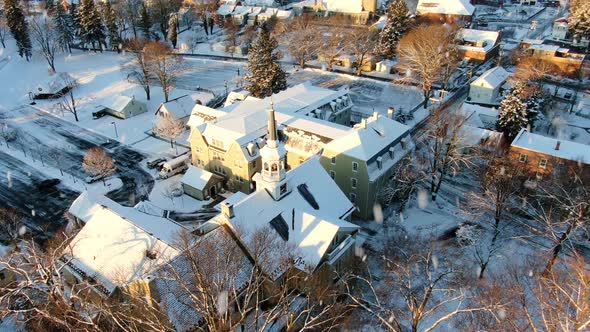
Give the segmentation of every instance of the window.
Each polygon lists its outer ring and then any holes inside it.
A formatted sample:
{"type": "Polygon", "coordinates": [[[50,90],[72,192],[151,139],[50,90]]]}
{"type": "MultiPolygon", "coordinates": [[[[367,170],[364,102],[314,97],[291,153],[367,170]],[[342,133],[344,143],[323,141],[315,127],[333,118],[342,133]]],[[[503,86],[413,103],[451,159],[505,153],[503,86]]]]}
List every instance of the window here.
{"type": "Polygon", "coordinates": [[[218,151],[213,151],[212,154],[212,158],[215,160],[219,160],[223,161],[224,159],[221,153],[217,152],[218,151]]]}
{"type": "Polygon", "coordinates": [[[333,179],[335,179],[335,175],[336,175],[334,171],[330,171],[329,174],[330,172],[330,177],[333,179]]]}
{"type": "Polygon", "coordinates": [[[281,185],[280,190],[280,195],[284,195],[287,191],[287,183],[285,183],[281,185]]]}
{"type": "Polygon", "coordinates": [[[199,159],[197,159],[197,166],[204,167],[204,161],[199,159]]]}
{"type": "Polygon", "coordinates": [[[520,154],[519,157],[519,161],[522,163],[526,163],[528,159],[528,156],[524,154],[520,154]]]}
{"type": "Polygon", "coordinates": [[[354,189],[358,188],[357,187],[357,179],[355,178],[351,178],[351,187],[354,189]]]}
{"type": "Polygon", "coordinates": [[[212,139],[211,145],[216,147],[224,149],[223,148],[224,146],[222,141],[216,139],[212,139]]]}
{"type": "Polygon", "coordinates": [[[358,170],[358,163],[356,162],[352,162],[352,170],[355,172],[359,171],[358,170]]]}
{"type": "Polygon", "coordinates": [[[548,160],[544,158],[542,158],[541,160],[540,158],[539,164],[539,168],[545,169],[547,166],[548,160]]]}
{"type": "Polygon", "coordinates": [[[336,156],[332,156],[331,159],[331,164],[335,165],[336,163],[336,156]]]}
{"type": "Polygon", "coordinates": [[[356,194],[354,193],[350,193],[349,196],[350,201],[354,204],[355,202],[356,204],[356,194]]]}

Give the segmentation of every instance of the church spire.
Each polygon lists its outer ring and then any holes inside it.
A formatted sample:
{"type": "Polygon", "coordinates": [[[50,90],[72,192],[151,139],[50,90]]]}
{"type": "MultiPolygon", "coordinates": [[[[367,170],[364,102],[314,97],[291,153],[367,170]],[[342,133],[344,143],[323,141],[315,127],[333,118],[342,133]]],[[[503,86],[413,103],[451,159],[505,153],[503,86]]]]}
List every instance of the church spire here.
{"type": "Polygon", "coordinates": [[[274,109],[274,105],[271,98],[269,113],[269,121],[268,125],[269,137],[269,141],[277,141],[276,126],[275,114],[274,109]]]}

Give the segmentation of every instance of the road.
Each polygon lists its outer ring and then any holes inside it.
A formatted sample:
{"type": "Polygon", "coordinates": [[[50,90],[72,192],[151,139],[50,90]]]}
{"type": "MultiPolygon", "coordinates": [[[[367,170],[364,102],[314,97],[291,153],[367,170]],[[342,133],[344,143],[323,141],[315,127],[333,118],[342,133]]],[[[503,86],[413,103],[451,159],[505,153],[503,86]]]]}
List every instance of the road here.
{"type": "MultiPolygon", "coordinates": [[[[107,150],[114,158],[117,168],[116,176],[122,179],[123,187],[107,195],[112,199],[124,205],[133,205],[147,196],[153,186],[153,178],[141,168],[140,163],[145,159],[144,155],[126,146],[49,114],[29,106],[23,106],[3,113],[4,121],[8,127],[17,130],[17,141],[9,143],[13,149],[25,150],[29,156],[33,155],[36,159],[43,158],[45,163],[61,169],[79,179],[84,179],[87,175],[81,166],[84,154],[91,147],[100,146],[107,150]]],[[[27,216],[32,216],[28,227],[34,229],[43,229],[51,226],[43,237],[48,236],[66,222],[63,214],[77,196],[75,192],[60,185],[50,192],[40,192],[35,184],[48,177],[30,166],[2,152],[0,158],[0,170],[7,175],[0,183],[0,207],[14,207],[27,216]],[[33,217],[31,210],[36,210],[33,217]]]]}

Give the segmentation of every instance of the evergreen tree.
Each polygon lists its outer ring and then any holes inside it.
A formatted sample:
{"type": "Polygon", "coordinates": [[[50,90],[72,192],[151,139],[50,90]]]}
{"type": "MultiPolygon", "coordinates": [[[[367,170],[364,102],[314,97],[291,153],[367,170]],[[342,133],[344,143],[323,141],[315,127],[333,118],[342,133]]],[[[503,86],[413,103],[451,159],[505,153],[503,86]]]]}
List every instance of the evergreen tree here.
{"type": "Polygon", "coordinates": [[[25,17],[21,8],[20,8],[17,0],[4,0],[4,14],[6,18],[6,22],[14,39],[15,39],[18,49],[19,55],[29,61],[32,53],[32,46],[29,34],[28,27],[25,17]]]}
{"type": "Polygon", "coordinates": [[[59,1],[56,5],[55,3],[52,19],[58,36],[59,41],[62,46],[63,51],[67,51],[71,54],[71,47],[74,40],[74,31],[75,31],[73,19],[71,15],[67,13],[63,2],[59,1]]]}
{"type": "Polygon", "coordinates": [[[386,58],[393,58],[396,50],[397,44],[403,35],[407,30],[410,17],[410,13],[404,0],[394,0],[389,6],[386,24],[380,34],[380,39],[376,51],[376,53],[381,55],[386,58]]]}
{"type": "Polygon", "coordinates": [[[93,49],[100,47],[105,44],[105,34],[101,18],[95,5],[94,0],[82,0],[82,1],[78,8],[79,24],[79,35],[83,43],[87,44],[91,44],[93,49]]]}
{"type": "Polygon", "coordinates": [[[513,140],[522,128],[527,128],[528,122],[525,104],[517,97],[512,94],[508,94],[501,102],[499,110],[499,118],[497,124],[497,128],[504,133],[509,141],[513,140]]]}
{"type": "Polygon", "coordinates": [[[250,84],[247,86],[247,90],[254,96],[260,98],[266,97],[286,89],[287,85],[285,73],[278,62],[280,55],[276,50],[278,43],[276,39],[271,37],[270,33],[264,24],[259,32],[257,40],[251,46],[249,51],[247,68],[249,73],[245,78],[250,84]]]}
{"type": "Polygon", "coordinates": [[[177,32],[178,34],[177,27],[177,17],[173,15],[174,16],[171,16],[169,24],[168,39],[172,44],[173,48],[176,48],[177,44],[177,32]]]}
{"type": "Polygon", "coordinates": [[[54,14],[56,4],[55,4],[54,0],[46,0],[45,3],[45,7],[48,16],[53,16],[54,14]]]}
{"type": "Polygon", "coordinates": [[[511,94],[519,99],[524,105],[526,110],[528,125],[532,127],[539,116],[542,116],[542,112],[550,97],[540,86],[532,84],[526,81],[521,80],[521,81],[516,82],[510,93],[511,94]]]}
{"type": "Polygon", "coordinates": [[[152,25],[148,10],[145,4],[141,4],[140,18],[138,24],[139,29],[141,30],[145,38],[150,39],[151,39],[151,29],[152,25]]]}
{"type": "Polygon", "coordinates": [[[118,28],[116,22],[116,18],[115,13],[109,1],[107,1],[104,6],[103,10],[103,14],[104,20],[107,30],[108,37],[110,44],[111,49],[119,51],[119,45],[121,41],[118,34],[118,28]]]}

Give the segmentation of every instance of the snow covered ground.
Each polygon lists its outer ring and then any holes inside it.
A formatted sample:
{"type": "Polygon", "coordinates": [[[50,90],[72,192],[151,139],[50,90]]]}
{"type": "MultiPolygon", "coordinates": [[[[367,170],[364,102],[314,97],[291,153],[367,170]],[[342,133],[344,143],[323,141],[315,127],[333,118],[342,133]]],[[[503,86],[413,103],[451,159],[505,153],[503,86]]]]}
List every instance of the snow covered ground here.
{"type": "Polygon", "coordinates": [[[177,175],[164,180],[157,180],[152,191],[149,196],[149,201],[158,207],[163,209],[180,213],[192,213],[198,211],[205,205],[211,203],[211,200],[205,201],[197,200],[183,193],[180,181],[183,175],[177,175]]]}

